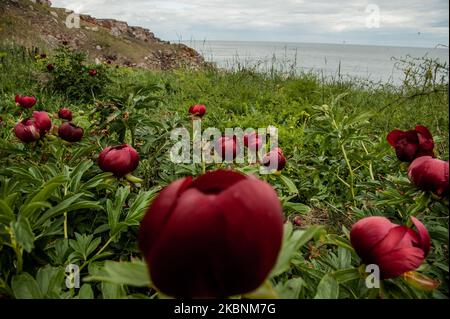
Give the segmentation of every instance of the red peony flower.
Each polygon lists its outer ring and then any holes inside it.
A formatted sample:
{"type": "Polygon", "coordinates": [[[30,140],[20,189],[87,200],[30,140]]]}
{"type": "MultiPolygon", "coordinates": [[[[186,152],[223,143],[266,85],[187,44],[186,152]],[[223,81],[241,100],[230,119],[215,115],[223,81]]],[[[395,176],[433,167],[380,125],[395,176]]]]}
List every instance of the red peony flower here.
{"type": "Polygon", "coordinates": [[[106,172],[110,172],[118,177],[122,177],[134,171],[138,167],[140,158],[138,153],[134,148],[127,144],[126,144],[105,148],[100,154],[98,159],[98,163],[101,169],[106,172]]]}
{"type": "Polygon", "coordinates": [[[80,127],[74,125],[74,124],[66,122],[61,125],[58,130],[58,134],[60,138],[66,141],[71,142],[77,142],[81,140],[83,136],[84,130],[80,127]]]}
{"type": "Polygon", "coordinates": [[[391,146],[395,148],[397,157],[400,161],[407,162],[412,162],[416,158],[423,156],[430,156],[434,157],[434,151],[433,153],[434,143],[433,138],[429,130],[424,126],[418,125],[414,130],[404,131],[398,130],[394,130],[387,135],[387,140],[391,146]]]}
{"type": "Polygon", "coordinates": [[[58,116],[60,119],[64,119],[68,121],[72,121],[72,112],[67,108],[63,108],[58,111],[58,116]]]}
{"type": "Polygon", "coordinates": [[[54,69],[54,65],[52,64],[48,64],[46,67],[49,72],[52,72],[54,69]]]}
{"type": "Polygon", "coordinates": [[[97,70],[95,69],[90,69],[88,72],[90,76],[96,76],[97,74],[97,70]]]}
{"type": "Polygon", "coordinates": [[[357,253],[365,264],[376,264],[380,269],[381,279],[387,279],[399,276],[406,272],[416,269],[422,264],[430,249],[430,239],[428,231],[422,223],[414,217],[411,217],[417,231],[402,225],[398,225],[391,222],[385,217],[376,216],[364,218],[353,225],[351,230],[350,237],[352,245],[357,253]]]}
{"type": "Polygon", "coordinates": [[[263,165],[279,171],[283,170],[286,164],[286,159],[281,148],[275,148],[264,156],[262,162],[263,165]]]}
{"type": "Polygon", "coordinates": [[[449,162],[444,161],[430,157],[432,156],[423,156],[414,160],[410,165],[408,171],[408,176],[412,183],[420,189],[433,192],[438,195],[449,196],[449,162]]]}
{"type": "Polygon", "coordinates": [[[189,113],[195,116],[199,117],[203,117],[205,115],[206,111],[206,106],[204,105],[194,105],[189,108],[189,113]]]}
{"type": "Polygon", "coordinates": [[[218,170],[209,172],[193,180],[190,176],[174,182],[164,189],[151,204],[141,223],[139,235],[139,246],[149,266],[152,281],[159,290],[168,295],[176,297],[201,298],[224,297],[246,293],[258,288],[265,280],[274,266],[281,247],[283,232],[283,216],[280,202],[272,186],[254,177],[249,177],[230,170],[218,170]]]}
{"type": "Polygon", "coordinates": [[[216,151],[222,159],[223,160],[230,160],[230,161],[236,158],[238,151],[237,140],[236,136],[231,137],[227,136],[222,136],[216,141],[215,145],[215,149],[216,151]]]}
{"type": "Polygon", "coordinates": [[[26,96],[16,95],[15,98],[15,103],[24,108],[30,109],[31,108],[36,104],[37,100],[35,97],[31,96],[26,96]]]}
{"type": "Polygon", "coordinates": [[[40,137],[39,129],[36,127],[35,122],[31,119],[24,119],[24,120],[15,125],[14,132],[15,134],[18,139],[25,143],[28,143],[33,142],[39,139],[40,137]]]}
{"type": "Polygon", "coordinates": [[[50,130],[52,126],[51,120],[47,112],[41,111],[34,111],[33,114],[34,121],[35,125],[39,130],[42,136],[43,133],[44,134],[50,130]]]}

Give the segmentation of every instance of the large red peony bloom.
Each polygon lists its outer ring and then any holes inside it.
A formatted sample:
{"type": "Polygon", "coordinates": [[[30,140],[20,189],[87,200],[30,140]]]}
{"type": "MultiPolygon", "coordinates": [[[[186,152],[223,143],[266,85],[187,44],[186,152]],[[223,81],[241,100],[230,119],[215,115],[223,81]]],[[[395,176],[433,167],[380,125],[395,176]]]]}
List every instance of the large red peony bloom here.
{"type": "Polygon", "coordinates": [[[205,115],[206,111],[206,106],[204,105],[194,105],[189,108],[189,113],[195,116],[199,117],[203,117],[205,115]]]}
{"type": "Polygon", "coordinates": [[[51,120],[47,112],[43,111],[34,111],[33,113],[33,117],[35,124],[35,125],[39,130],[41,134],[44,134],[50,130],[52,126],[51,120]]]}
{"type": "Polygon", "coordinates": [[[412,162],[416,158],[423,156],[430,156],[434,157],[433,147],[434,149],[434,143],[432,135],[428,129],[424,126],[418,125],[414,130],[404,131],[398,130],[394,130],[387,135],[387,140],[391,146],[395,148],[396,153],[397,157],[400,161],[407,162],[412,162]]]}
{"type": "Polygon", "coordinates": [[[18,139],[25,143],[28,143],[33,142],[39,139],[40,137],[39,129],[36,127],[35,122],[31,119],[24,119],[24,120],[15,125],[14,132],[15,134],[18,139]]]}
{"type": "Polygon", "coordinates": [[[127,144],[126,144],[105,148],[100,154],[98,159],[98,163],[101,169],[106,172],[110,172],[118,177],[122,177],[134,171],[138,167],[140,158],[138,153],[134,148],[127,144]]]}
{"type": "Polygon", "coordinates": [[[61,125],[58,130],[58,134],[60,138],[66,141],[71,142],[77,142],[81,140],[83,136],[84,130],[80,127],[74,125],[74,124],[66,122],[61,125]]]}
{"type": "Polygon", "coordinates": [[[410,165],[408,171],[408,176],[412,183],[419,188],[427,191],[431,191],[438,195],[449,196],[449,162],[444,161],[427,156],[423,156],[414,160],[410,165]]]}
{"type": "Polygon", "coordinates": [[[279,171],[283,170],[286,164],[286,159],[281,148],[275,148],[264,156],[262,162],[263,165],[272,169],[279,171]]]}
{"type": "Polygon", "coordinates": [[[142,221],[139,236],[139,245],[149,266],[151,278],[156,287],[165,294],[176,297],[203,298],[224,297],[246,293],[258,288],[265,280],[274,266],[282,243],[283,227],[283,218],[281,205],[276,193],[269,184],[254,177],[249,177],[230,170],[219,170],[209,172],[193,180],[190,176],[174,182],[164,189],[152,203],[142,221]]]}
{"type": "Polygon", "coordinates": [[[36,104],[37,100],[34,96],[26,96],[16,95],[15,98],[15,102],[20,106],[24,108],[30,109],[31,108],[36,104]]]}
{"type": "Polygon", "coordinates": [[[365,264],[376,264],[380,269],[381,279],[387,279],[399,276],[406,272],[416,269],[422,264],[430,249],[430,238],[427,230],[423,224],[414,217],[411,217],[417,231],[412,230],[406,226],[394,224],[384,217],[377,216],[364,218],[353,225],[351,230],[350,237],[352,245],[365,264]]]}

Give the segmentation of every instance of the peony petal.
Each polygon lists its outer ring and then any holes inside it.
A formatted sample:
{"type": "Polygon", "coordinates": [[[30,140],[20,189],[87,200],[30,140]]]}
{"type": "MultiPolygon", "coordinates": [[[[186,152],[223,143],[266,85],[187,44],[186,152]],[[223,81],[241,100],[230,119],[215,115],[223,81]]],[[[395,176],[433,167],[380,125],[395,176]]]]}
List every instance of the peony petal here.
{"type": "Polygon", "coordinates": [[[177,204],[163,226],[165,231],[161,231],[151,248],[150,253],[147,257],[152,279],[156,287],[166,294],[173,296],[180,297],[207,298],[212,296],[223,297],[230,295],[226,288],[228,278],[223,270],[228,258],[223,250],[218,251],[218,247],[224,247],[226,224],[223,214],[217,213],[221,208],[215,204],[216,195],[205,194],[193,188],[188,188],[178,199],[177,204]]]}
{"type": "Polygon", "coordinates": [[[424,138],[428,139],[433,140],[433,137],[431,133],[426,126],[418,125],[415,127],[415,131],[419,132],[424,138]]]}
{"type": "Polygon", "coordinates": [[[386,254],[393,250],[404,247],[406,248],[413,247],[413,241],[418,243],[419,239],[414,235],[416,235],[414,231],[409,232],[410,230],[409,228],[403,225],[399,225],[394,227],[389,230],[388,234],[371,249],[371,255],[378,257],[386,254]]]}
{"type": "Polygon", "coordinates": [[[406,132],[404,137],[408,143],[415,144],[419,144],[419,140],[418,133],[414,130],[410,130],[406,132]]]}
{"type": "Polygon", "coordinates": [[[209,171],[203,175],[194,180],[190,187],[195,188],[204,193],[214,194],[215,193],[219,193],[233,185],[241,181],[246,179],[246,175],[229,170],[217,170],[215,171],[209,171]]]}
{"type": "Polygon", "coordinates": [[[395,147],[397,143],[400,139],[404,138],[406,132],[396,129],[392,131],[387,135],[387,140],[389,144],[393,147],[395,147]]]}
{"type": "Polygon", "coordinates": [[[412,215],[411,219],[417,230],[420,241],[419,243],[421,248],[423,249],[425,257],[427,256],[430,250],[431,243],[430,242],[430,237],[428,231],[424,225],[418,219],[413,216],[412,215]]]}
{"type": "Polygon", "coordinates": [[[418,268],[422,263],[424,259],[424,253],[421,248],[411,247],[409,248],[399,248],[391,251],[383,255],[378,257],[375,263],[380,267],[380,271],[381,279],[386,279],[393,278],[399,276],[404,273],[418,268]]]}
{"type": "Polygon", "coordinates": [[[231,286],[237,286],[249,291],[256,289],[259,282],[263,282],[274,265],[281,245],[283,233],[283,215],[281,205],[277,195],[271,185],[256,179],[250,178],[237,183],[217,196],[217,204],[224,212],[224,222],[226,226],[226,246],[225,253],[231,256],[236,255],[236,251],[241,251],[239,261],[229,258],[224,265],[227,273],[233,273],[237,275],[226,279],[231,286]],[[258,269],[250,269],[244,265],[259,264],[258,269]],[[257,234],[264,234],[263,239],[257,234]]]}
{"type": "Polygon", "coordinates": [[[370,263],[374,260],[371,254],[371,249],[382,240],[389,232],[393,228],[397,226],[391,222],[387,218],[379,216],[373,216],[371,217],[363,218],[353,225],[350,233],[350,237],[352,245],[357,253],[365,263],[370,263]]]}
{"type": "Polygon", "coordinates": [[[164,188],[151,204],[148,209],[148,213],[144,217],[140,224],[139,237],[139,245],[141,250],[146,254],[148,253],[150,249],[154,244],[159,235],[162,231],[166,223],[169,219],[175,206],[176,206],[178,198],[192,182],[192,177],[187,177],[176,181],[164,188]],[[144,233],[146,237],[142,236],[144,233]]]}

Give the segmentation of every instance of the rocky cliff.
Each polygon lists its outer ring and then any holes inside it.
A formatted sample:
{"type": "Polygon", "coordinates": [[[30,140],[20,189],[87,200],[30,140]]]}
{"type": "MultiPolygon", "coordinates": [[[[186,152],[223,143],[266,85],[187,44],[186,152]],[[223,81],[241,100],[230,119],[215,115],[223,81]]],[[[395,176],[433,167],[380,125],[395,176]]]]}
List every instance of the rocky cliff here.
{"type": "Polygon", "coordinates": [[[0,43],[13,43],[31,47],[38,47],[44,50],[52,49],[64,43],[78,50],[86,52],[89,58],[98,62],[107,62],[113,64],[164,70],[179,67],[188,67],[197,68],[205,65],[203,57],[193,49],[181,44],[176,44],[161,40],[149,30],[141,27],[129,26],[126,22],[109,19],[97,19],[88,15],[78,15],[71,11],[61,8],[54,8],[49,0],[0,0],[0,43]]]}

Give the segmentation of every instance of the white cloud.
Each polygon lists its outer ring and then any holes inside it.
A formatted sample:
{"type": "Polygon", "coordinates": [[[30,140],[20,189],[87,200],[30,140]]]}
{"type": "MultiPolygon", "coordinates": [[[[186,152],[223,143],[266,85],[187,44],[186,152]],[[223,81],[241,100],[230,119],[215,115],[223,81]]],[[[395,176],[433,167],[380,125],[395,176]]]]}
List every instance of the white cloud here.
{"type": "Polygon", "coordinates": [[[366,39],[365,43],[377,43],[388,35],[387,43],[398,40],[402,45],[416,45],[410,37],[404,39],[404,33],[415,34],[419,32],[424,34],[417,45],[424,45],[424,38],[429,45],[436,43],[448,43],[448,9],[449,5],[447,0],[431,0],[427,1],[417,0],[348,0],[344,2],[327,0],[207,0],[149,0],[130,0],[126,2],[118,0],[52,0],[55,6],[67,7],[76,11],[91,14],[97,17],[122,19],[132,24],[138,24],[149,28],[162,38],[173,39],[180,37],[184,39],[215,39],[289,41],[339,42],[343,40],[366,39]],[[376,4],[380,10],[380,28],[372,29],[367,28],[367,16],[366,9],[369,4],[376,4]]]}

